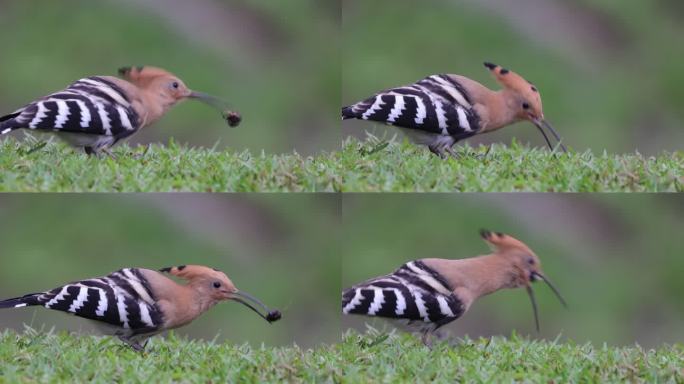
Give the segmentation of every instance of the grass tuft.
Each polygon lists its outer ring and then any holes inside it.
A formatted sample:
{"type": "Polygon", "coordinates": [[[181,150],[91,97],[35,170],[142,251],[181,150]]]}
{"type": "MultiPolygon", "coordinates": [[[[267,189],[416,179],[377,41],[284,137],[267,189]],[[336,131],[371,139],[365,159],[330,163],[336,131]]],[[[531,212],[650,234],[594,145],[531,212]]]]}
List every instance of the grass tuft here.
{"type": "Polygon", "coordinates": [[[144,354],[137,353],[109,337],[77,336],[66,333],[40,333],[29,330],[21,334],[7,331],[0,334],[0,382],[172,382],[335,382],[356,383],[377,382],[509,382],[513,381],[544,382],[684,382],[684,345],[664,346],[657,349],[584,345],[524,339],[514,334],[509,338],[473,339],[467,338],[454,343],[436,343],[432,350],[425,348],[417,338],[407,334],[391,334],[372,332],[362,335],[355,332],[346,333],[341,343],[305,350],[298,347],[256,347],[185,340],[171,333],[166,337],[154,337],[144,354]]]}
{"type": "Polygon", "coordinates": [[[656,157],[642,155],[637,153],[616,155],[604,153],[597,155],[589,151],[554,154],[544,148],[528,148],[515,142],[509,147],[497,144],[489,148],[485,147],[473,148],[466,145],[455,148],[462,155],[458,158],[441,159],[429,152],[426,148],[412,145],[406,141],[400,143],[371,139],[364,142],[351,138],[345,141],[340,157],[344,192],[515,192],[680,192],[684,191],[684,152],[663,153],[656,157]]]}

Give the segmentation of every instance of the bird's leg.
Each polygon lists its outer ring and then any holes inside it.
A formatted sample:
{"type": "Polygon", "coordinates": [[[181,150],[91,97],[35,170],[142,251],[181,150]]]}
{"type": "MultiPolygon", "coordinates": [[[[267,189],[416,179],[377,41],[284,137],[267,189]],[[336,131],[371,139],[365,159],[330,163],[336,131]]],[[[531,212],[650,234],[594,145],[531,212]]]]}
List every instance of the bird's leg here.
{"type": "Polygon", "coordinates": [[[428,145],[429,151],[441,158],[444,159],[446,158],[443,151],[438,147],[440,146],[432,145],[428,145]]]}
{"type": "Polygon", "coordinates": [[[491,144],[487,146],[487,149],[483,155],[478,155],[479,158],[483,159],[487,157],[491,150],[492,146],[492,144],[491,144]]]}
{"type": "Polygon", "coordinates": [[[102,147],[100,150],[114,160],[118,160],[117,159],[116,155],[112,152],[110,150],[108,147],[102,147]]]}
{"type": "Polygon", "coordinates": [[[455,159],[460,159],[462,155],[454,151],[453,147],[451,147],[447,146],[445,149],[448,154],[455,159]]]}
{"type": "Polygon", "coordinates": [[[117,334],[117,337],[123,342],[129,346],[134,350],[137,352],[143,352],[144,350],[144,346],[140,345],[138,341],[133,339],[132,337],[121,334],[117,334]]]}
{"type": "Polygon", "coordinates": [[[432,350],[432,344],[431,335],[430,331],[425,331],[422,333],[421,340],[425,346],[431,350],[432,350]]]}

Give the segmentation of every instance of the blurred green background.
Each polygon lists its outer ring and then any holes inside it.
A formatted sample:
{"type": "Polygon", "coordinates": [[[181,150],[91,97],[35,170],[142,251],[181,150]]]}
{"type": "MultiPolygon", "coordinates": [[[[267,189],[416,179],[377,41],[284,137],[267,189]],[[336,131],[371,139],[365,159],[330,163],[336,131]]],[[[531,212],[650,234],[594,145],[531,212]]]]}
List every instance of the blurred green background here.
{"type": "MultiPolygon", "coordinates": [[[[131,143],[167,142],[169,138],[192,145],[228,147],[234,150],[250,149],[255,153],[265,152],[310,154],[339,148],[340,138],[339,124],[340,74],[338,37],[339,33],[339,5],[329,1],[305,0],[272,1],[266,0],[123,0],[70,0],[62,1],[18,0],[0,0],[0,45],[2,52],[0,63],[0,113],[8,113],[41,96],[63,88],[75,80],[89,75],[116,75],[118,67],[130,65],[156,65],[167,69],[179,76],[191,88],[214,94],[228,100],[233,108],[241,112],[244,120],[238,128],[230,129],[215,110],[194,101],[176,107],[163,119],[132,138],[131,143]]],[[[12,135],[23,137],[21,131],[12,135]]]]}
{"type": "MultiPolygon", "coordinates": [[[[270,325],[244,306],[234,302],[221,303],[188,326],[179,329],[176,333],[194,338],[252,344],[313,346],[322,342],[335,342],[340,335],[339,293],[341,289],[339,250],[336,238],[339,219],[339,197],[331,195],[218,195],[197,194],[163,195],[0,195],[0,299],[51,289],[71,281],[104,275],[124,267],[144,267],[152,269],[181,264],[203,264],[222,270],[230,277],[237,287],[259,298],[268,305],[283,312],[282,320],[270,325]]],[[[91,331],[93,327],[89,321],[39,307],[0,311],[0,328],[22,329],[22,323],[45,329],[91,331]]]]}
{"type": "MultiPolygon", "coordinates": [[[[495,194],[429,195],[370,195],[345,195],[343,207],[344,228],[341,240],[342,248],[343,284],[345,288],[369,278],[389,274],[406,261],[430,257],[458,259],[491,253],[477,232],[482,228],[508,233],[526,243],[540,258],[543,270],[568,301],[569,309],[565,310],[546,286],[541,283],[533,285],[539,307],[541,333],[536,335],[530,302],[524,289],[499,291],[476,302],[464,316],[444,328],[454,336],[510,335],[512,331],[553,340],[559,335],[580,342],[592,341],[596,346],[604,342],[620,345],[638,343],[646,347],[665,343],[684,342],[684,267],[682,229],[684,225],[684,196],[659,194],[604,195],[495,194]]],[[[353,327],[363,330],[368,318],[347,315],[342,322],[343,328],[353,327]]],[[[369,321],[378,329],[392,329],[383,321],[369,321]]]]}
{"type": "MultiPolygon", "coordinates": [[[[468,76],[491,88],[499,87],[482,65],[482,61],[491,61],[517,72],[538,86],[543,96],[545,115],[555,126],[567,144],[580,151],[591,149],[595,151],[657,153],[663,150],[684,150],[684,48],[684,3],[680,0],[625,1],[621,0],[415,0],[344,0],[342,14],[342,103],[347,105],[365,98],[380,90],[413,82],[433,73],[453,73],[468,76]]],[[[467,142],[473,145],[492,142],[510,142],[512,137],[539,146],[545,145],[543,139],[531,124],[523,123],[467,142]]],[[[363,137],[366,130],[389,138],[397,132],[378,124],[359,121],[343,122],[343,135],[363,137]]]]}

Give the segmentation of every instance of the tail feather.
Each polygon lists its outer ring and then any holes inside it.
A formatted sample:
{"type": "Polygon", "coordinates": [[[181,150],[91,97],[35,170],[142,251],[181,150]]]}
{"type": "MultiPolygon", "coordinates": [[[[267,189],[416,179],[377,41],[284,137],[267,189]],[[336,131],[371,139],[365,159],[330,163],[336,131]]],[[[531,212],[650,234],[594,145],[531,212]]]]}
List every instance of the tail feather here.
{"type": "Polygon", "coordinates": [[[353,106],[342,107],[342,114],[341,112],[342,118],[342,120],[358,118],[358,116],[354,111],[352,107],[353,106]]]}
{"type": "Polygon", "coordinates": [[[14,113],[10,114],[0,117],[0,135],[3,135],[12,131],[19,128],[14,123],[13,119],[19,115],[19,111],[14,113]]]}
{"type": "Polygon", "coordinates": [[[39,305],[41,304],[38,299],[39,293],[32,293],[34,294],[23,295],[25,296],[0,301],[0,309],[5,308],[15,308],[29,306],[39,305]]]}

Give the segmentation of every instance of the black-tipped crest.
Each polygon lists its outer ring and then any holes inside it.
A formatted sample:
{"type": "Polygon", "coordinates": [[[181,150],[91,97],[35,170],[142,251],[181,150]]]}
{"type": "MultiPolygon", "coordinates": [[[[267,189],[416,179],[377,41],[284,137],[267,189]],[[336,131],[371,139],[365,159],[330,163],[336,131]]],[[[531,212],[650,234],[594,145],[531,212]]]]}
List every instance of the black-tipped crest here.
{"type": "Polygon", "coordinates": [[[144,68],[144,66],[137,65],[139,66],[130,66],[120,67],[118,70],[118,74],[121,76],[127,76],[131,71],[134,67],[137,71],[137,72],[141,72],[144,68]]]}
{"type": "Polygon", "coordinates": [[[490,70],[494,70],[494,69],[499,66],[490,62],[484,62],[484,66],[490,70]]]}

